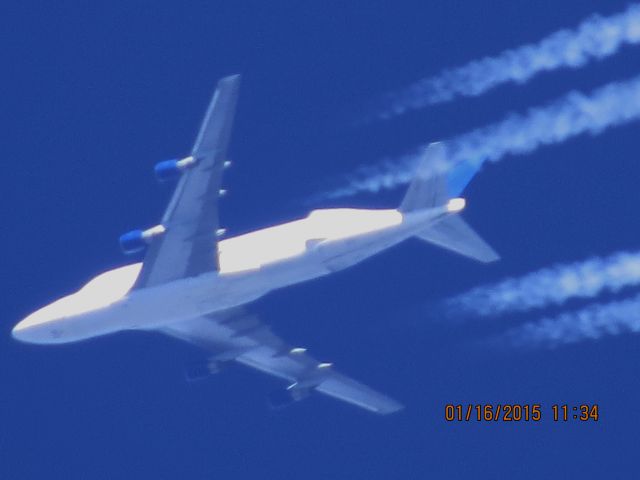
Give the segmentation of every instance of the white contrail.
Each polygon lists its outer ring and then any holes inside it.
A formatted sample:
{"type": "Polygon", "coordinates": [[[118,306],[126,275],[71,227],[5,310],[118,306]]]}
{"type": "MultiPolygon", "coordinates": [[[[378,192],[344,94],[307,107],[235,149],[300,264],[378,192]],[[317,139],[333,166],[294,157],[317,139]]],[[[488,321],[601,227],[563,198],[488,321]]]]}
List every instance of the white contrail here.
{"type": "Polygon", "coordinates": [[[551,348],[582,341],[595,340],[608,336],[640,332],[640,294],[630,299],[608,303],[600,303],[591,305],[583,309],[527,323],[521,326],[513,328],[494,338],[492,343],[524,348],[544,347],[551,348]]]}
{"type": "Polygon", "coordinates": [[[516,278],[511,278],[495,284],[477,287],[469,291],[446,300],[444,304],[447,311],[454,314],[468,314],[484,316],[500,315],[509,312],[524,312],[544,307],[561,305],[572,298],[594,298],[604,292],[617,292],[624,288],[640,285],[640,252],[621,252],[602,258],[596,257],[585,261],[566,264],[560,264],[516,278]]]}
{"type": "MultiPolygon", "coordinates": [[[[585,133],[596,135],[610,127],[624,124],[640,118],[640,76],[627,81],[610,83],[588,94],[574,91],[545,106],[532,108],[524,114],[510,114],[502,121],[470,132],[447,141],[448,163],[439,169],[446,170],[464,162],[479,166],[486,160],[497,161],[509,154],[522,154],[529,153],[542,146],[556,144],[585,133]]],[[[394,160],[387,160],[377,166],[361,168],[349,179],[346,186],[318,195],[323,199],[341,198],[365,191],[372,192],[393,188],[406,183],[412,178],[418,161],[426,146],[422,146],[414,152],[394,160]]]]}
{"type": "Polygon", "coordinates": [[[624,12],[607,17],[595,15],[585,20],[575,30],[560,30],[543,39],[538,43],[525,45],[515,49],[507,50],[494,57],[486,57],[457,68],[449,69],[438,75],[421,80],[402,91],[388,95],[389,108],[378,115],[381,119],[393,117],[408,111],[451,100],[459,96],[478,96],[495,87],[508,82],[524,83],[539,73],[564,68],[579,68],[594,60],[598,60],[614,55],[623,45],[640,43],[640,5],[634,3],[624,12]]]}

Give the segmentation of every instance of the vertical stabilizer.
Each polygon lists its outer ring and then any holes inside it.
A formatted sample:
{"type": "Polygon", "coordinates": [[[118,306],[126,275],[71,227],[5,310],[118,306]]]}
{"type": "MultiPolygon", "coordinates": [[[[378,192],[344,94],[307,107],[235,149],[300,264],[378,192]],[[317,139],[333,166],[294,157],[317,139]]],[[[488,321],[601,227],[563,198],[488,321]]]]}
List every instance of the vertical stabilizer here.
{"type": "Polygon", "coordinates": [[[404,213],[429,208],[433,208],[445,205],[449,198],[447,187],[446,178],[443,174],[439,174],[438,170],[444,168],[446,159],[446,148],[443,143],[439,142],[430,144],[427,148],[413,179],[398,210],[404,213]]]}

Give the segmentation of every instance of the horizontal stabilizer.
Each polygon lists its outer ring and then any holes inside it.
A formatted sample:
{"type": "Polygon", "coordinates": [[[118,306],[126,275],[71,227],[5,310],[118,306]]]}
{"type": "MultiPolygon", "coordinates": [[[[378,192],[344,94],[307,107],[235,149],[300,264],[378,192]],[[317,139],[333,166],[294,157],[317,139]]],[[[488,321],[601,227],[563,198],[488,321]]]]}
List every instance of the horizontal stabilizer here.
{"type": "Polygon", "coordinates": [[[449,216],[415,235],[423,240],[467,257],[486,263],[495,261],[500,258],[493,248],[488,245],[460,216],[449,216]]]}

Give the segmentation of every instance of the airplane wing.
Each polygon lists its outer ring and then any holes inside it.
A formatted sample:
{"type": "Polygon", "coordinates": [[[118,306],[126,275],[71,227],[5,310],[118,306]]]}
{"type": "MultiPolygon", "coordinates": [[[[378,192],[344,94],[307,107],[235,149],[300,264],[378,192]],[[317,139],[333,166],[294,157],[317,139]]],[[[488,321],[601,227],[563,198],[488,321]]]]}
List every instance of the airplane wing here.
{"type": "Polygon", "coordinates": [[[394,400],[360,383],[337,372],[328,364],[322,364],[307,354],[305,349],[291,348],[256,317],[248,314],[241,307],[223,312],[210,314],[162,327],[161,332],[203,348],[211,353],[210,364],[221,363],[233,360],[239,363],[285,380],[290,383],[287,390],[294,394],[299,393],[299,399],[313,390],[379,414],[390,414],[404,407],[394,400]]]}
{"type": "Polygon", "coordinates": [[[195,164],[182,175],[162,220],[162,224],[166,229],[164,234],[152,239],[144,261],[142,271],[134,288],[145,288],[218,269],[217,250],[217,232],[219,225],[217,202],[219,195],[222,174],[234,116],[239,87],[240,75],[233,75],[220,80],[206,113],[190,156],[195,159],[195,164]]]}

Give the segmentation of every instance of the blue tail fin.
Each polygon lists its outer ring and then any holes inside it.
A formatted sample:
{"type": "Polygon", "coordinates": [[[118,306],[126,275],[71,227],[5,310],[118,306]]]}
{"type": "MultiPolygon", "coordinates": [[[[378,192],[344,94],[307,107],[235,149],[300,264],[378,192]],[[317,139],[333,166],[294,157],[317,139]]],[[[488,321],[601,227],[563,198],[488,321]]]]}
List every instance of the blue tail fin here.
{"type": "Polygon", "coordinates": [[[431,208],[444,205],[448,199],[459,196],[464,190],[481,167],[482,163],[470,162],[462,162],[451,168],[448,163],[446,146],[440,142],[430,144],[427,148],[404,198],[399,210],[406,212],[426,208],[431,208]]]}
{"type": "Polygon", "coordinates": [[[460,195],[473,178],[478,172],[482,166],[482,162],[474,163],[467,161],[458,164],[449,171],[447,175],[447,188],[449,195],[455,197],[460,195]]]}

